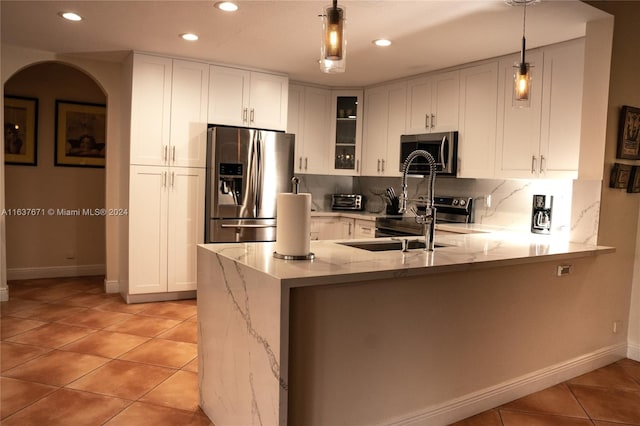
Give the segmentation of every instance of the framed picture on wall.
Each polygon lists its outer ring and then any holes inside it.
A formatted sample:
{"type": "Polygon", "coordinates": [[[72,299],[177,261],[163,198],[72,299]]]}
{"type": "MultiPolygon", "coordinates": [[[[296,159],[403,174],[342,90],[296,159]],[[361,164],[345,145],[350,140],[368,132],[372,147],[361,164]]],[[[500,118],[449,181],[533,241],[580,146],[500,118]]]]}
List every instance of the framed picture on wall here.
{"type": "Polygon", "coordinates": [[[13,96],[4,96],[4,150],[5,164],[35,166],[37,165],[37,123],[38,99],[32,98],[13,96]]]}
{"type": "Polygon", "coordinates": [[[618,163],[614,163],[611,170],[609,187],[614,188],[627,189],[630,177],[632,170],[632,165],[618,163]]]}
{"type": "Polygon", "coordinates": [[[105,167],[106,137],[106,109],[105,105],[56,100],[55,160],[55,166],[98,167],[105,167]]]}
{"type": "Polygon", "coordinates": [[[623,106],[621,112],[618,136],[617,151],[617,158],[624,159],[640,159],[640,109],[629,106],[623,106]]]}
{"type": "Polygon", "coordinates": [[[627,193],[640,193],[640,166],[632,166],[632,170],[630,174],[627,189],[627,193]]]}

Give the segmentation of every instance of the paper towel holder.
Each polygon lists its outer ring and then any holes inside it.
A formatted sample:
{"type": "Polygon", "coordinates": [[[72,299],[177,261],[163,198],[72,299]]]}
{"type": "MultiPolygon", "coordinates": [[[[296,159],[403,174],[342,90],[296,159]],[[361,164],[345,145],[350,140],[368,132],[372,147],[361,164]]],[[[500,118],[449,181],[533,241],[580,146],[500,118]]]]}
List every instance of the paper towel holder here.
{"type": "MultiPolygon", "coordinates": [[[[289,260],[312,260],[315,258],[315,254],[312,252],[306,255],[284,255],[274,251],[273,256],[278,259],[289,260]]],[[[292,193],[297,194],[299,193],[299,178],[294,176],[291,180],[292,186],[292,193]]]]}

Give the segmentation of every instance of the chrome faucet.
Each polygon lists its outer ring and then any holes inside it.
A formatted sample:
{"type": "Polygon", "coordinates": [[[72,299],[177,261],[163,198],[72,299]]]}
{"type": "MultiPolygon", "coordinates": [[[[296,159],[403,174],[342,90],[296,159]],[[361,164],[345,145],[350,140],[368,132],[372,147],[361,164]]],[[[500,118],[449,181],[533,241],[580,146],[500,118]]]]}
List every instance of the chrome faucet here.
{"type": "Polygon", "coordinates": [[[416,217],[416,222],[423,225],[423,231],[425,239],[425,250],[434,251],[434,235],[436,219],[436,210],[434,206],[434,191],[436,171],[436,163],[432,155],[426,151],[422,150],[415,150],[407,157],[403,165],[402,188],[398,213],[402,214],[406,212],[408,195],[407,192],[407,176],[409,168],[414,159],[420,156],[426,159],[429,164],[429,183],[427,204],[426,209],[424,214],[418,214],[417,209],[412,209],[416,217]]]}

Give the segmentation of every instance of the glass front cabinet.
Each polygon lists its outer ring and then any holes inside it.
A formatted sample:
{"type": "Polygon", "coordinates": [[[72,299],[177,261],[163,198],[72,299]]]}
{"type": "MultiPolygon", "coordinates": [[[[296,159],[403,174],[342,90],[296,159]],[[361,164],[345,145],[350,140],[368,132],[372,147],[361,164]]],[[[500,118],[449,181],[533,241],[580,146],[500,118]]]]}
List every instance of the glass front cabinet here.
{"type": "Polygon", "coordinates": [[[332,141],[332,162],[331,166],[334,174],[347,175],[360,175],[361,148],[362,142],[363,90],[333,90],[332,93],[331,133],[332,141]]]}

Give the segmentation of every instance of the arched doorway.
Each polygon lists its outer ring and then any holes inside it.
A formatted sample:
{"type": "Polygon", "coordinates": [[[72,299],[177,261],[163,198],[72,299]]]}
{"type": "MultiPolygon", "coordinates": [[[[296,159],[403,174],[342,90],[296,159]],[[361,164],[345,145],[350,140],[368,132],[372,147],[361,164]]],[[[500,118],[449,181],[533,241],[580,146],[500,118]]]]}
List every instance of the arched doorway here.
{"type": "Polygon", "coordinates": [[[5,209],[43,209],[36,215],[11,215],[6,217],[6,257],[7,279],[105,274],[105,216],[87,214],[105,206],[105,168],[87,167],[73,167],[73,162],[56,162],[56,121],[57,101],[71,101],[76,105],[97,104],[106,105],[107,95],[90,76],[74,67],[59,62],[49,61],[35,64],[22,69],[9,78],[4,85],[4,95],[37,99],[36,165],[4,165],[5,209]]]}

